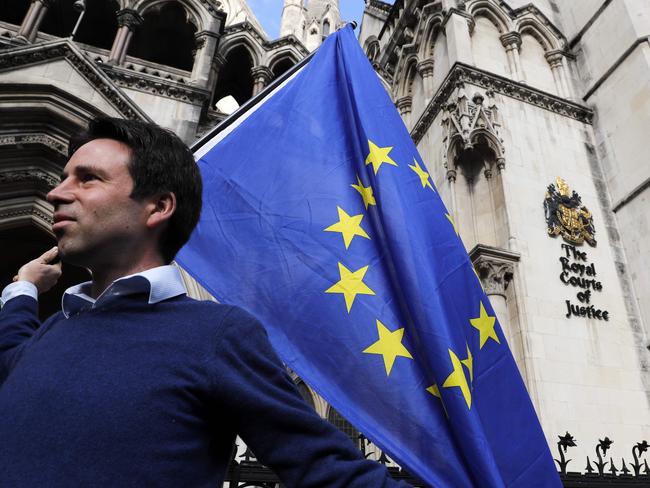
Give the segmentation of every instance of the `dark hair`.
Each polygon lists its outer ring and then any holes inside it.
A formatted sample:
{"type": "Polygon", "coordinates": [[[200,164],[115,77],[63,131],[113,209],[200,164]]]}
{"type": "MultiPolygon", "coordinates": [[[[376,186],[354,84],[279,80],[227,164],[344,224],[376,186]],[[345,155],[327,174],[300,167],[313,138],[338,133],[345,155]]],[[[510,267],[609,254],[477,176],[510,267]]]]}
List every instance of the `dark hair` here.
{"type": "Polygon", "coordinates": [[[202,201],[202,181],[198,167],[188,146],[174,133],[155,124],[138,121],[102,117],[91,121],[87,130],[71,138],[69,144],[69,158],[81,146],[95,139],[106,138],[119,141],[127,145],[131,151],[129,171],[134,183],[131,198],[138,199],[165,192],[173,192],[176,197],[176,209],[162,235],[159,248],[164,261],[169,263],[189,238],[199,219],[202,201]]]}

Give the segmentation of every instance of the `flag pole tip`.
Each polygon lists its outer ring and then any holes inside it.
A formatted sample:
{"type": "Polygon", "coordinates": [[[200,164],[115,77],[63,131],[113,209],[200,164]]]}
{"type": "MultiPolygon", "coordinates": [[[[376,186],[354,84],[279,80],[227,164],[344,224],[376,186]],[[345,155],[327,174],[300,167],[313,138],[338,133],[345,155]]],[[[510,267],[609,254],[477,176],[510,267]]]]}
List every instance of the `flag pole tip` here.
{"type": "Polygon", "coordinates": [[[350,21],[349,23],[354,31],[355,30],[358,26],[357,22],[355,21],[350,21]]]}

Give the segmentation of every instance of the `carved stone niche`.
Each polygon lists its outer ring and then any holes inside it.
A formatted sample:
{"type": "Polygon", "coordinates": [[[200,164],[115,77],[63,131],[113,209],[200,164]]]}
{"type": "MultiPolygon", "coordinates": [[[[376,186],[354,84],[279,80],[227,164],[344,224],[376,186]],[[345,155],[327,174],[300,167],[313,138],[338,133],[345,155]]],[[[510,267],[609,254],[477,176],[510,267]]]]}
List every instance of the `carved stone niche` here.
{"type": "Polygon", "coordinates": [[[512,251],[478,244],[469,253],[470,258],[478,275],[485,292],[488,296],[493,295],[497,295],[506,296],[506,291],[514,275],[515,265],[520,259],[520,254],[512,251]]]}

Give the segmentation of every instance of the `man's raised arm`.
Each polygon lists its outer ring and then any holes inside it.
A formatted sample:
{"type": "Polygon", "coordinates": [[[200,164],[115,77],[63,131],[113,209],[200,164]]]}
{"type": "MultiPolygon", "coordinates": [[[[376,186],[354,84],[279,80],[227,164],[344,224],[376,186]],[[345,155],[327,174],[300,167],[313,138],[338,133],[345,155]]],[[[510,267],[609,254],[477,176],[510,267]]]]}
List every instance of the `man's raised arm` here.
{"type": "Polygon", "coordinates": [[[13,280],[1,293],[2,308],[0,312],[0,384],[2,384],[20,356],[25,344],[32,336],[40,324],[38,316],[38,294],[45,292],[54,286],[61,275],[61,264],[50,264],[58,255],[58,250],[55,246],[39,257],[22,266],[13,280]]]}

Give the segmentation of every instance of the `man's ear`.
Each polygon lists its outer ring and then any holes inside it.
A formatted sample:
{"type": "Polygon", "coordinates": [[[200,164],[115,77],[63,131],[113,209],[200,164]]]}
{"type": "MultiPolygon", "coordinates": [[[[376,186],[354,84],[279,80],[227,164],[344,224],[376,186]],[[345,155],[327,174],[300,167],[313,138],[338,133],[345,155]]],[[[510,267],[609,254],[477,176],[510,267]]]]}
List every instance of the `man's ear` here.
{"type": "Polygon", "coordinates": [[[152,229],[158,227],[168,221],[174,213],[176,209],[176,198],[174,192],[164,192],[151,197],[151,203],[147,207],[149,213],[147,219],[147,226],[152,229]]]}

